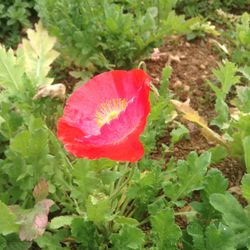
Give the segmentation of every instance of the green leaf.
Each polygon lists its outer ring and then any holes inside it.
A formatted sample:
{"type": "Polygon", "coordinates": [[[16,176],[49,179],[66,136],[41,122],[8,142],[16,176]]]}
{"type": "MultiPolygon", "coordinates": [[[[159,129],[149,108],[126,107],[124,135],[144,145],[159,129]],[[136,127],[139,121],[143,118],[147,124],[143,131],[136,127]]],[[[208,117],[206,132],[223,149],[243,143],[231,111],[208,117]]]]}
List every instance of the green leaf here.
{"type": "Polygon", "coordinates": [[[53,37],[50,37],[47,32],[42,25],[40,21],[39,23],[35,25],[36,30],[27,29],[27,33],[28,39],[23,39],[22,44],[22,51],[24,58],[25,70],[28,76],[32,81],[35,86],[50,84],[53,82],[53,78],[48,78],[47,76],[50,70],[50,66],[53,61],[58,57],[59,53],[52,49],[55,44],[57,40],[53,37]]]}
{"type": "Polygon", "coordinates": [[[0,234],[6,235],[9,234],[16,232],[18,232],[19,226],[16,222],[16,217],[14,213],[9,209],[7,205],[6,205],[0,201],[0,234]]]}
{"type": "Polygon", "coordinates": [[[228,61],[226,61],[222,64],[219,64],[219,68],[213,71],[213,73],[216,77],[219,82],[220,82],[221,86],[221,90],[223,94],[223,98],[224,100],[226,96],[229,92],[232,86],[238,83],[239,83],[240,77],[238,76],[236,76],[236,74],[238,70],[237,66],[233,63],[228,61]]]}
{"type": "Polygon", "coordinates": [[[214,250],[215,245],[216,246],[216,250],[236,250],[235,243],[233,237],[233,232],[229,228],[224,225],[220,223],[218,226],[218,227],[214,224],[209,225],[206,230],[205,234],[206,238],[206,249],[209,250],[214,250]]]}
{"type": "Polygon", "coordinates": [[[242,142],[243,143],[244,155],[245,162],[246,168],[248,173],[250,173],[250,136],[248,136],[244,138],[242,142]]]}
{"type": "Polygon", "coordinates": [[[216,164],[220,162],[226,158],[228,154],[228,152],[225,148],[225,147],[220,146],[216,146],[214,147],[209,149],[208,151],[212,154],[211,157],[211,163],[216,164]]]}
{"type": "Polygon", "coordinates": [[[119,232],[111,235],[111,239],[113,246],[113,248],[111,249],[118,250],[122,249],[125,250],[132,250],[130,249],[139,250],[143,250],[144,240],[145,237],[143,232],[138,228],[134,226],[126,225],[124,225],[119,232]]]}
{"type": "Polygon", "coordinates": [[[22,67],[18,64],[16,56],[14,54],[13,50],[6,51],[4,47],[0,45],[0,86],[12,93],[19,93],[17,92],[21,89],[22,83],[22,77],[24,73],[24,71],[22,67]]]}
{"type": "Polygon", "coordinates": [[[242,86],[237,86],[237,95],[238,99],[236,103],[238,108],[242,111],[246,113],[250,112],[250,87],[242,86]]]}
{"type": "Polygon", "coordinates": [[[179,239],[182,235],[180,228],[175,224],[174,211],[168,208],[162,210],[151,216],[151,219],[150,219],[152,227],[152,232],[154,236],[154,244],[159,248],[156,248],[160,250],[169,249],[167,250],[177,249],[176,245],[178,244],[179,239]]]}
{"type": "Polygon", "coordinates": [[[96,227],[95,226],[92,222],[86,221],[80,218],[77,218],[72,221],[71,228],[72,235],[76,240],[77,242],[81,243],[82,247],[87,250],[99,250],[99,238],[96,227]]]}
{"type": "Polygon", "coordinates": [[[138,226],[139,223],[136,219],[128,217],[122,216],[116,216],[114,220],[117,224],[125,225],[123,224],[125,224],[133,226],[138,226]]]}
{"type": "Polygon", "coordinates": [[[108,221],[111,214],[111,204],[110,199],[102,194],[98,194],[94,196],[92,195],[90,195],[87,200],[86,207],[88,220],[92,221],[97,224],[99,224],[108,221]]]}
{"type": "Polygon", "coordinates": [[[183,198],[188,195],[195,190],[199,190],[204,188],[204,176],[211,161],[211,153],[206,152],[199,156],[195,152],[191,152],[188,157],[186,161],[180,159],[177,163],[177,166],[175,179],[171,180],[165,184],[164,191],[167,197],[169,197],[172,201],[176,201],[181,198],[183,198]]]}
{"type": "Polygon", "coordinates": [[[234,240],[237,245],[237,247],[242,247],[246,246],[247,242],[249,241],[250,229],[250,220],[249,216],[250,214],[245,211],[236,199],[231,194],[227,193],[225,194],[212,194],[210,197],[210,202],[212,206],[222,214],[222,217],[224,221],[229,227],[230,229],[234,231],[234,240]]]}
{"type": "Polygon", "coordinates": [[[245,174],[243,178],[242,177],[242,182],[240,183],[242,183],[241,187],[242,193],[244,197],[248,202],[249,204],[250,202],[250,174],[245,174]]]}
{"type": "Polygon", "coordinates": [[[217,97],[215,105],[215,110],[217,114],[217,116],[211,121],[211,125],[215,125],[222,129],[225,128],[227,128],[228,125],[227,124],[229,121],[229,109],[226,103],[223,99],[217,97]]]}
{"type": "Polygon", "coordinates": [[[244,67],[239,69],[239,70],[244,76],[246,78],[250,81],[250,66],[246,66],[244,67]]]}
{"type": "Polygon", "coordinates": [[[56,229],[66,226],[70,226],[74,218],[73,216],[60,216],[53,218],[50,223],[50,228],[52,229],[56,229]]]}
{"type": "Polygon", "coordinates": [[[225,193],[228,187],[228,181],[218,169],[210,169],[208,173],[205,178],[205,186],[204,190],[207,195],[207,197],[215,193],[225,193]]]}
{"type": "Polygon", "coordinates": [[[178,122],[178,126],[177,128],[172,130],[170,134],[171,136],[171,143],[174,144],[175,144],[181,140],[189,135],[189,130],[183,125],[179,123],[178,122]]]}
{"type": "Polygon", "coordinates": [[[167,66],[163,69],[162,73],[162,77],[161,84],[159,90],[159,92],[160,96],[165,97],[167,94],[169,90],[168,87],[169,83],[169,79],[172,73],[172,69],[171,66],[167,66]]]}
{"type": "Polygon", "coordinates": [[[204,250],[206,249],[205,245],[204,232],[203,233],[204,229],[203,226],[197,221],[193,221],[195,222],[190,223],[187,228],[187,231],[190,236],[192,236],[193,242],[192,250],[204,250]]]}

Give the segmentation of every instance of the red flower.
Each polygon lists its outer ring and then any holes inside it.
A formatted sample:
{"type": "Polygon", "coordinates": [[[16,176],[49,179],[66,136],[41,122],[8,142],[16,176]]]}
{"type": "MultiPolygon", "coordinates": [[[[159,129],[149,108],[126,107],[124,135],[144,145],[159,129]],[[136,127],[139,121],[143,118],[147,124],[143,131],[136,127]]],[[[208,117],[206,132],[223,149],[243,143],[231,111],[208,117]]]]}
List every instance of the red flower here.
{"type": "Polygon", "coordinates": [[[58,137],[64,144],[66,150],[77,157],[93,159],[102,158],[108,158],[118,161],[126,161],[133,162],[138,160],[143,156],[144,152],[143,146],[139,140],[139,136],[143,132],[150,109],[149,98],[149,93],[150,89],[149,84],[150,78],[143,70],[136,70],[126,71],[117,70],[106,72],[96,76],[78,89],[72,94],[68,101],[63,114],[58,123],[58,137]]]}

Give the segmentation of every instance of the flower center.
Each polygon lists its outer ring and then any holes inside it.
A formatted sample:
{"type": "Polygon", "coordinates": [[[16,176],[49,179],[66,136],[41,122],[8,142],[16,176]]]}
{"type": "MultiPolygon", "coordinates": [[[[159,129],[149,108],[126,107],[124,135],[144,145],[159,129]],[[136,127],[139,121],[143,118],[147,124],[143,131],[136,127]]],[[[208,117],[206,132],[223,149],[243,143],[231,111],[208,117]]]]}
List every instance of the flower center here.
{"type": "Polygon", "coordinates": [[[121,112],[125,110],[127,106],[127,102],[125,99],[121,98],[115,98],[110,100],[109,100],[101,104],[100,105],[97,110],[95,116],[95,120],[99,127],[101,127],[105,124],[118,117],[121,112]]]}

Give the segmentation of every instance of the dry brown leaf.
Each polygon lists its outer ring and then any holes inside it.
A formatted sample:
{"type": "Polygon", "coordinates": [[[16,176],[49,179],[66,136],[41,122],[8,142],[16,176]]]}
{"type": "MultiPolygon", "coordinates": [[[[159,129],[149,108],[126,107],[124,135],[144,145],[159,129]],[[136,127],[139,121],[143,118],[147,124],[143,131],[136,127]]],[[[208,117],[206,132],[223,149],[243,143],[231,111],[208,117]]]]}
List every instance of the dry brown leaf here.
{"type": "Polygon", "coordinates": [[[66,88],[64,84],[62,84],[58,83],[60,84],[46,85],[40,86],[37,93],[33,98],[33,100],[40,99],[45,97],[56,98],[63,100],[64,100],[66,92],[66,88]]]}
{"type": "Polygon", "coordinates": [[[178,111],[183,114],[183,118],[187,120],[197,124],[201,129],[202,134],[208,141],[213,143],[216,144],[224,145],[222,146],[228,147],[227,143],[226,142],[220,135],[209,128],[208,125],[207,121],[202,117],[199,114],[199,113],[192,108],[190,106],[190,102],[189,98],[186,102],[182,102],[175,100],[171,100],[171,101],[177,110],[178,111]]]}

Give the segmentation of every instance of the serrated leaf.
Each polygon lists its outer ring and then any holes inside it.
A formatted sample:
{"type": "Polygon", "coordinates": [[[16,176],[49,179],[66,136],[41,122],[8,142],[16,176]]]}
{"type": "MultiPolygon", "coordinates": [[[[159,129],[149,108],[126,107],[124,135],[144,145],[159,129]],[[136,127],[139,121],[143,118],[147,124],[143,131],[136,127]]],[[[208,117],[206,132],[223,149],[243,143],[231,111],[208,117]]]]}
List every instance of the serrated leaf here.
{"type": "Polygon", "coordinates": [[[237,86],[237,98],[238,96],[237,104],[239,105],[237,105],[240,110],[246,113],[250,112],[250,87],[242,86],[237,86]]]}
{"type": "Polygon", "coordinates": [[[152,215],[150,220],[151,222],[152,228],[152,232],[154,236],[154,244],[159,250],[168,249],[168,250],[177,249],[177,244],[182,234],[180,228],[175,224],[174,211],[168,208],[160,211],[154,215],[152,215]]]}
{"type": "Polygon", "coordinates": [[[238,76],[236,76],[238,69],[234,63],[227,61],[226,60],[223,64],[219,64],[219,68],[213,71],[213,73],[221,84],[221,88],[223,100],[229,92],[232,86],[238,83],[239,83],[240,77],[238,76]]]}
{"type": "Polygon", "coordinates": [[[188,157],[186,161],[180,160],[177,162],[176,177],[172,180],[167,183],[164,188],[164,191],[167,197],[169,197],[172,201],[176,201],[181,198],[183,198],[188,195],[195,190],[199,190],[204,188],[204,177],[211,160],[211,155],[208,151],[199,156],[195,152],[191,152],[188,157]]]}
{"type": "Polygon", "coordinates": [[[37,23],[35,26],[35,30],[29,29],[28,28],[27,33],[28,39],[23,39],[22,43],[22,47],[24,60],[25,70],[29,78],[34,82],[35,86],[45,85],[53,83],[53,79],[47,77],[50,70],[50,66],[53,61],[58,57],[59,53],[52,49],[57,41],[54,37],[50,37],[47,31],[43,27],[41,22],[37,23]]]}
{"type": "Polygon", "coordinates": [[[212,194],[210,197],[210,202],[212,206],[222,214],[222,217],[227,226],[228,225],[230,229],[234,231],[234,240],[238,247],[240,248],[246,246],[247,242],[249,241],[250,229],[250,222],[249,213],[243,209],[243,208],[236,199],[231,194],[227,193],[225,194],[212,194]]]}
{"type": "Polygon", "coordinates": [[[210,169],[208,173],[205,178],[205,186],[204,190],[206,193],[208,197],[212,194],[215,193],[225,193],[228,187],[228,181],[218,169],[210,169]]]}
{"type": "Polygon", "coordinates": [[[144,241],[144,233],[138,228],[134,226],[126,225],[124,225],[119,232],[120,233],[112,234],[111,237],[113,248],[111,249],[118,250],[122,249],[125,250],[130,250],[132,249],[137,250],[141,250],[143,249],[144,241]]]}
{"type": "Polygon", "coordinates": [[[184,118],[189,121],[196,123],[198,125],[202,128],[202,132],[204,136],[209,140],[207,141],[212,141],[216,143],[224,146],[227,147],[227,145],[223,138],[218,134],[209,128],[206,120],[198,114],[198,112],[191,108],[189,104],[189,100],[185,102],[181,102],[176,100],[171,100],[175,107],[179,112],[183,113],[183,118],[184,118]]]}
{"type": "Polygon", "coordinates": [[[170,134],[171,136],[171,143],[174,144],[175,144],[184,138],[188,135],[189,135],[189,130],[183,125],[179,123],[178,122],[178,126],[177,128],[172,130],[170,134]]]}
{"type": "Polygon", "coordinates": [[[22,77],[24,73],[23,67],[18,64],[17,59],[14,53],[11,49],[7,51],[4,47],[0,45],[0,86],[9,91],[12,93],[17,93],[20,89],[22,85],[22,77]]]}
{"type": "Polygon", "coordinates": [[[19,227],[19,226],[16,222],[16,217],[14,213],[10,210],[10,208],[2,202],[0,200],[0,234],[1,234],[5,235],[13,233],[18,231],[19,227]]]}

